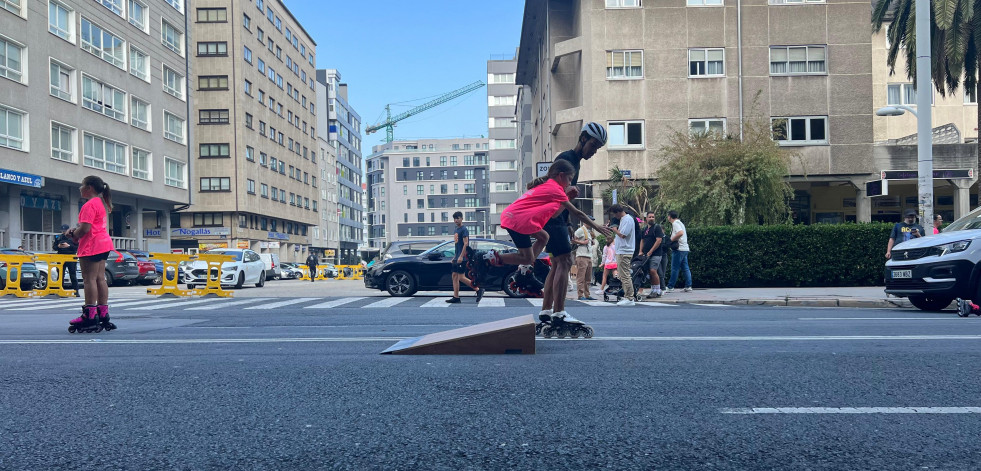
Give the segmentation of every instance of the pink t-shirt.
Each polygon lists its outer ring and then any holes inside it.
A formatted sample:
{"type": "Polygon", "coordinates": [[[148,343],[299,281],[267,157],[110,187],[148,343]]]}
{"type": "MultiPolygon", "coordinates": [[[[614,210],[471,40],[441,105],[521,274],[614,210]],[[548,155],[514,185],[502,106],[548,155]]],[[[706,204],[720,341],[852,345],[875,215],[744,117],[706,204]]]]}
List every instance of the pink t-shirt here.
{"type": "Polygon", "coordinates": [[[107,228],[107,214],[101,198],[97,197],[91,199],[84,204],[80,210],[79,219],[79,223],[89,223],[92,229],[78,241],[79,245],[77,255],[81,257],[95,255],[104,253],[114,249],[113,243],[109,235],[107,228]]]}
{"type": "Polygon", "coordinates": [[[505,209],[501,216],[501,227],[513,230],[522,234],[529,235],[541,230],[549,219],[553,217],[563,202],[568,201],[568,197],[560,184],[554,180],[549,179],[544,183],[534,188],[530,189],[505,209]]]}

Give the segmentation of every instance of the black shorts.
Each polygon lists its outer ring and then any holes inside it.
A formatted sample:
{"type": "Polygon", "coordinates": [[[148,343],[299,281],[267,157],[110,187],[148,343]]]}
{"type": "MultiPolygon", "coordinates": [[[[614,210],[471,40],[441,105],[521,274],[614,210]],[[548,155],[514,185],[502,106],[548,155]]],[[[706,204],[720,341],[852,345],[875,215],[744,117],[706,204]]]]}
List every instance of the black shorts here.
{"type": "Polygon", "coordinates": [[[107,260],[110,253],[108,251],[103,253],[87,256],[83,256],[79,257],[78,256],[79,260],[83,260],[89,262],[96,262],[103,261],[107,260]]]}
{"type": "Polygon", "coordinates": [[[511,229],[506,229],[515,245],[518,249],[525,248],[529,248],[533,246],[530,235],[522,234],[515,231],[511,229]]]}
{"type": "Polygon", "coordinates": [[[553,256],[558,256],[567,254],[573,251],[567,223],[556,219],[552,219],[543,227],[550,237],[546,246],[546,252],[553,256]]]}
{"type": "Polygon", "coordinates": [[[454,261],[451,265],[451,272],[454,273],[465,274],[466,272],[466,265],[464,262],[458,263],[454,261]]]}

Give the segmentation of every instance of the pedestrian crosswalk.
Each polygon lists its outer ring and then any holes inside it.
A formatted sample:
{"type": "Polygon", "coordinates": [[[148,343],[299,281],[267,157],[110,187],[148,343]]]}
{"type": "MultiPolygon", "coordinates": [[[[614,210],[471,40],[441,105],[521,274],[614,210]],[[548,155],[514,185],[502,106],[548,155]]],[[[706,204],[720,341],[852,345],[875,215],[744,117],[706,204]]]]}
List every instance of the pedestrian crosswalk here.
{"type": "MultiPolygon", "coordinates": [[[[304,312],[319,310],[344,309],[432,308],[479,309],[487,308],[532,310],[542,308],[542,298],[518,298],[484,297],[478,304],[473,297],[463,297],[460,304],[446,303],[451,297],[388,297],[376,296],[277,298],[264,297],[248,298],[163,298],[143,296],[142,297],[116,298],[110,300],[109,304],[115,313],[124,313],[189,311],[236,310],[260,311],[277,310],[304,312]]],[[[0,300],[0,312],[51,311],[62,312],[79,310],[83,300],[77,298],[57,299],[0,300]]],[[[586,307],[607,308],[617,308],[615,303],[596,300],[585,301],[567,300],[565,305],[570,309],[586,307]]],[[[675,308],[680,304],[648,301],[637,302],[636,306],[650,308],[675,308]]]]}

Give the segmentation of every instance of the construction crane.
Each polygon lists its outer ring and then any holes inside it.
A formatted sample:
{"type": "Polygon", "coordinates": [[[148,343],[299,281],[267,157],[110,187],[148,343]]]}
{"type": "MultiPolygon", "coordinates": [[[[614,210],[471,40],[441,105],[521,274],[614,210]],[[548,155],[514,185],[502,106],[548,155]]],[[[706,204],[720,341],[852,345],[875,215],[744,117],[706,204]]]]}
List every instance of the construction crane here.
{"type": "Polygon", "coordinates": [[[453,91],[441,95],[430,101],[394,116],[391,113],[391,105],[386,105],[385,109],[386,113],[386,119],[384,122],[370,126],[365,131],[366,135],[380,130],[384,128],[386,131],[386,142],[389,143],[394,140],[394,126],[400,121],[420,113],[484,87],[485,83],[479,80],[453,91]]]}

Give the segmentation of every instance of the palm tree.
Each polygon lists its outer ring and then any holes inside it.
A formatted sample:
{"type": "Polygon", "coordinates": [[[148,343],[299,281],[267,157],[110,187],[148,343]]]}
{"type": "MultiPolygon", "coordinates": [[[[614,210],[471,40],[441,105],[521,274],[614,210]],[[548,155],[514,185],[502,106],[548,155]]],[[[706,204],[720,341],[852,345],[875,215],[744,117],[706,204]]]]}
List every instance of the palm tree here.
{"type": "MultiPolygon", "coordinates": [[[[964,91],[973,90],[976,98],[981,94],[981,85],[978,80],[978,67],[981,61],[981,0],[931,0],[931,72],[933,85],[941,97],[956,93],[963,79],[964,91]]],[[[900,50],[904,51],[906,74],[915,83],[916,72],[915,35],[915,0],[878,0],[872,14],[873,32],[878,33],[886,21],[891,21],[886,29],[889,45],[887,60],[891,74],[895,73],[896,63],[900,50]]],[[[979,106],[977,120],[981,129],[981,106],[979,106]]],[[[981,162],[981,139],[978,139],[979,162],[981,162]]]]}

